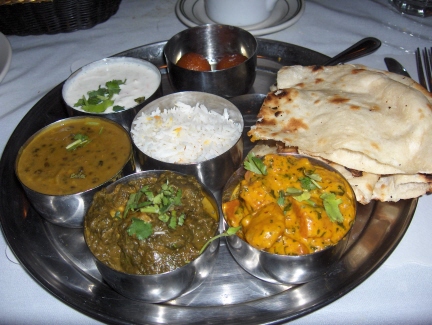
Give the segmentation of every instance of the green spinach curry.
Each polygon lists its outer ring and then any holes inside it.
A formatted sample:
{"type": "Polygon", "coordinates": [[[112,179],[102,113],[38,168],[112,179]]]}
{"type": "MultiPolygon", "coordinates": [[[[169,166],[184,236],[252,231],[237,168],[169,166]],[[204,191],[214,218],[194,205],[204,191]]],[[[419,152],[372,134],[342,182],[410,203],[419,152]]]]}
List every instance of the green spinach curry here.
{"type": "Polygon", "coordinates": [[[218,218],[217,209],[211,202],[203,191],[199,182],[192,176],[181,175],[171,172],[165,172],[153,177],[143,177],[123,183],[118,183],[112,191],[102,190],[95,194],[92,204],[85,218],[84,231],[86,241],[93,254],[102,262],[116,270],[131,274],[158,274],[171,271],[192,261],[198,257],[201,248],[216,234],[218,227],[218,218]]]}

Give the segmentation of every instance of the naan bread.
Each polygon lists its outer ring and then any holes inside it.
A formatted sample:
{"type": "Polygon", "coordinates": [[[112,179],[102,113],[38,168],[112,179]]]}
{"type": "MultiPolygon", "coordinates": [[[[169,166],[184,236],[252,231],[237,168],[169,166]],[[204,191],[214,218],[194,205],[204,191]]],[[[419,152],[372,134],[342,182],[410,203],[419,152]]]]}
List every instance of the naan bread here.
{"type": "Polygon", "coordinates": [[[357,191],[359,202],[366,203],[374,199],[385,201],[396,201],[400,199],[416,197],[431,191],[431,179],[424,174],[432,174],[432,95],[412,79],[388,72],[368,68],[361,65],[339,65],[334,67],[314,66],[307,67],[299,66],[283,67],[277,75],[277,88],[268,94],[260,110],[257,123],[248,133],[253,141],[262,139],[279,141],[290,147],[296,147],[299,153],[321,158],[339,166],[349,173],[348,169],[362,171],[362,177],[351,176],[351,184],[357,191]]]}
{"type": "MultiPolygon", "coordinates": [[[[353,171],[348,169],[343,166],[316,156],[314,158],[321,160],[333,167],[345,177],[352,187],[358,202],[362,204],[367,204],[373,200],[378,200],[383,202],[387,201],[391,201],[395,202],[404,199],[416,198],[432,191],[432,175],[417,174],[409,175],[405,174],[385,175],[379,175],[372,173],[353,171]]],[[[251,151],[257,156],[261,157],[267,154],[272,154],[282,152],[287,153],[298,153],[300,152],[292,147],[285,148],[274,142],[267,141],[258,143],[251,151]]]]}

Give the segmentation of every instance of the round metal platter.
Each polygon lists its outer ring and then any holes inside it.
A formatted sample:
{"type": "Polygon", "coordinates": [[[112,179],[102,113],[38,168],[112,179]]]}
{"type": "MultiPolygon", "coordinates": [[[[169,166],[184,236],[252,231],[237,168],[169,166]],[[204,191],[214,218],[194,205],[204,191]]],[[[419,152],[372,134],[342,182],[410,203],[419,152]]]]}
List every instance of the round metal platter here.
{"type": "MultiPolygon", "coordinates": [[[[2,179],[0,202],[0,219],[5,238],[22,265],[36,281],[60,300],[79,311],[103,322],[121,324],[187,323],[192,324],[211,323],[240,324],[278,323],[301,317],[334,301],[354,288],[363,281],[384,262],[400,241],[409,225],[417,204],[417,200],[403,200],[396,203],[384,203],[376,202],[363,206],[359,206],[357,219],[347,248],[341,260],[333,266],[327,274],[309,283],[294,286],[270,284],[254,278],[235,263],[222,240],[218,259],[211,275],[198,289],[173,301],[162,304],[150,304],[130,300],[118,294],[102,281],[83,238],[82,229],[69,229],[53,225],[43,220],[30,205],[14,173],[14,161],[20,147],[28,137],[47,124],[66,117],[66,111],[61,101],[61,83],[43,97],[28,113],[16,128],[5,148],[0,164],[2,179]]],[[[255,123],[257,114],[265,95],[276,79],[276,73],[282,65],[311,65],[323,63],[328,57],[310,50],[290,44],[267,40],[259,39],[259,55],[256,81],[251,93],[231,99],[242,111],[245,121],[245,153],[252,147],[246,135],[248,128],[255,123]]],[[[163,74],[164,94],[172,92],[165,70],[163,56],[164,41],[132,49],[118,54],[146,59],[159,66],[163,74]]]]}

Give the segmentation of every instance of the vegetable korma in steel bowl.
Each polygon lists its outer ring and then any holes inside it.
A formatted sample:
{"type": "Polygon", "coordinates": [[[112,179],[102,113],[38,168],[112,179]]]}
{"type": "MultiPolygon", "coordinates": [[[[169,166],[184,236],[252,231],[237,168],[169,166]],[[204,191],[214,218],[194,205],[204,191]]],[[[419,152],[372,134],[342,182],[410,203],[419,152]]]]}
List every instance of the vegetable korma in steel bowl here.
{"type": "Polygon", "coordinates": [[[167,171],[149,171],[151,175],[140,177],[132,174],[127,181],[120,180],[95,194],[93,202],[85,218],[84,231],[86,241],[91,251],[99,261],[118,271],[130,274],[146,275],[159,274],[174,270],[196,259],[205,245],[218,231],[219,216],[217,206],[202,189],[202,185],[193,176],[167,171]]]}
{"type": "Polygon", "coordinates": [[[28,140],[21,149],[17,159],[16,172],[21,182],[33,191],[49,195],[65,195],[77,193],[99,186],[116,176],[131,157],[132,151],[132,146],[129,134],[119,125],[107,119],[95,117],[76,117],[62,120],[54,123],[41,130],[28,140]]]}
{"type": "Polygon", "coordinates": [[[228,199],[223,204],[223,210],[226,220],[230,226],[235,227],[242,226],[241,230],[237,234],[248,243],[257,249],[276,254],[287,255],[304,255],[316,252],[337,244],[349,231],[354,221],[356,213],[355,197],[347,181],[336,172],[311,163],[308,158],[273,154],[265,155],[262,160],[250,153],[245,163],[246,171],[239,184],[228,199]]]}

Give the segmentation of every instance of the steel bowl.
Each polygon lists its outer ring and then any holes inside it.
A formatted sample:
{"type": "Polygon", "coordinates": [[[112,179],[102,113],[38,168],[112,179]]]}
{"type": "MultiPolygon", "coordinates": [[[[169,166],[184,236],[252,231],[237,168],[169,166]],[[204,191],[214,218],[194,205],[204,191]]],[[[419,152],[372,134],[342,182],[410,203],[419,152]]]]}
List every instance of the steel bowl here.
{"type": "MultiPolygon", "coordinates": [[[[316,252],[304,255],[282,255],[270,253],[256,248],[251,245],[236,235],[226,237],[228,249],[235,260],[243,269],[252,275],[266,282],[282,284],[302,284],[313,280],[329,271],[332,265],[340,259],[346,248],[352,227],[351,227],[343,238],[336,244],[316,252]]],[[[229,180],[223,190],[222,203],[230,201],[233,193],[240,182],[244,177],[246,170],[242,167],[237,170],[229,180]]],[[[344,178],[337,170],[320,160],[305,156],[293,154],[294,156],[307,158],[311,161],[313,165],[318,165],[337,173],[342,178],[344,178]]],[[[350,185],[348,187],[354,199],[356,197],[350,185]]],[[[224,229],[229,227],[224,217],[224,229]]],[[[356,200],[354,200],[355,209],[357,205],[356,200]]]]}
{"type": "MultiPolygon", "coordinates": [[[[187,264],[172,271],[159,274],[149,275],[144,275],[130,274],[116,270],[99,260],[92,254],[97,267],[103,278],[115,291],[128,298],[143,301],[149,303],[157,303],[172,300],[182,295],[189,293],[197,288],[208,277],[212,270],[218,254],[219,248],[219,239],[214,239],[196,259],[187,264]]],[[[142,178],[158,176],[166,171],[161,170],[155,171],[150,170],[129,175],[107,186],[107,191],[111,191],[119,184],[142,178]]],[[[213,194],[201,183],[204,192],[216,211],[218,220],[220,216],[217,202],[213,194]]],[[[216,236],[219,232],[219,220],[214,232],[216,236]]]]}
{"type": "Polygon", "coordinates": [[[74,228],[81,228],[83,225],[84,217],[92,201],[94,193],[101,189],[101,188],[123,176],[128,175],[135,172],[135,164],[133,156],[133,148],[129,133],[116,123],[110,120],[100,117],[92,117],[97,120],[101,119],[113,124],[122,129],[129,139],[130,145],[130,152],[124,165],[116,172],[114,176],[97,186],[80,192],[66,195],[51,195],[42,193],[38,191],[34,190],[23,183],[17,171],[18,165],[22,152],[33,139],[38,135],[50,128],[61,124],[70,119],[82,119],[86,116],[80,116],[78,117],[72,117],[57,121],[48,125],[37,132],[28,139],[19,150],[15,163],[15,170],[17,177],[21,184],[29,200],[38,213],[46,220],[54,224],[65,227],[74,228]]]}
{"type": "MultiPolygon", "coordinates": [[[[111,57],[109,58],[105,58],[91,63],[80,68],[71,74],[65,82],[62,88],[62,98],[69,116],[80,116],[87,115],[102,116],[112,120],[123,126],[126,130],[130,130],[131,123],[139,110],[144,106],[163,94],[162,85],[162,79],[160,71],[157,67],[148,61],[141,59],[129,57],[111,57]],[[111,64],[120,63],[118,62],[123,62],[135,64],[148,68],[156,73],[157,77],[154,93],[146,97],[145,101],[134,106],[121,111],[106,113],[93,113],[84,111],[74,107],[75,103],[66,100],[66,95],[75,79],[84,73],[89,73],[93,69],[101,66],[105,67],[105,71],[109,72],[111,64]]],[[[113,79],[121,79],[119,76],[113,79]]],[[[95,90],[93,89],[89,89],[86,91],[95,90]]],[[[104,82],[110,81],[109,79],[104,82]]]]}
{"type": "MultiPolygon", "coordinates": [[[[141,151],[136,145],[133,133],[132,140],[136,149],[138,166],[143,170],[148,169],[165,169],[193,175],[197,178],[207,187],[214,192],[220,191],[233,173],[241,164],[243,157],[243,140],[241,134],[233,146],[220,155],[211,159],[201,162],[186,164],[179,164],[162,161],[154,158],[141,151]]],[[[224,109],[227,108],[230,117],[234,122],[239,123],[242,130],[244,126],[244,121],[241,113],[236,106],[227,100],[219,96],[201,92],[189,92],[180,92],[167,95],[153,101],[141,109],[132,123],[132,129],[134,128],[136,120],[143,114],[149,114],[159,108],[160,110],[173,108],[178,101],[194,107],[197,103],[203,104],[210,110],[222,114],[224,109]]]]}
{"type": "Polygon", "coordinates": [[[233,97],[247,93],[253,85],[256,76],[257,56],[257,42],[254,36],[241,28],[225,25],[209,24],[211,25],[203,25],[187,29],[175,35],[169,40],[164,48],[164,55],[166,60],[169,77],[172,87],[177,91],[200,91],[214,94],[225,97],[233,97]],[[186,69],[176,65],[179,59],[188,52],[193,52],[203,55],[209,62],[213,69],[212,71],[195,71],[186,69]],[[242,54],[248,58],[245,62],[231,68],[220,70],[215,70],[216,62],[225,54],[232,54],[237,53],[242,54]]]}

